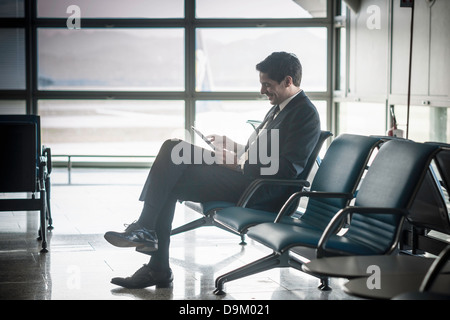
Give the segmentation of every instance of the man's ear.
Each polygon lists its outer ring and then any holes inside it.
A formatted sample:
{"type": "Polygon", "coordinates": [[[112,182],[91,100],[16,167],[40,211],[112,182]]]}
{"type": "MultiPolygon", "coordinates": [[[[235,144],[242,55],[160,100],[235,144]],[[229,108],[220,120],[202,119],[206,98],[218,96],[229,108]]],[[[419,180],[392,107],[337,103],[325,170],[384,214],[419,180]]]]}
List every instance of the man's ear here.
{"type": "Polygon", "coordinates": [[[293,84],[293,80],[291,76],[286,76],[284,80],[284,83],[286,87],[288,87],[293,84]]]}

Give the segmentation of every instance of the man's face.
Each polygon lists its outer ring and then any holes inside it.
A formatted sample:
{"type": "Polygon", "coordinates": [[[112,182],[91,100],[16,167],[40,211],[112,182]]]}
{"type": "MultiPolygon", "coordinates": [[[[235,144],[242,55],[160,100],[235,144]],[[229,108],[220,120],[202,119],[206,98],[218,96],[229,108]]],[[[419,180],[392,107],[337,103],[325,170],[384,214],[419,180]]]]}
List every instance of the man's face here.
{"type": "Polygon", "coordinates": [[[267,73],[260,72],[261,94],[265,94],[268,97],[271,104],[275,105],[279,104],[285,100],[290,97],[289,86],[287,83],[286,79],[278,83],[277,81],[273,80],[268,77],[267,73]]]}

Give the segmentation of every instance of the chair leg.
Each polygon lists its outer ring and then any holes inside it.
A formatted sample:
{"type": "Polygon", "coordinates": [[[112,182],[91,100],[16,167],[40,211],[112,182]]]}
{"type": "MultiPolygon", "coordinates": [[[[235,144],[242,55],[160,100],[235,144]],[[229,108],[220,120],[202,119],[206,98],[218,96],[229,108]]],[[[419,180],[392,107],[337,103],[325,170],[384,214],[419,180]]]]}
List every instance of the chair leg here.
{"type": "MultiPolygon", "coordinates": [[[[320,282],[318,289],[322,291],[329,291],[333,289],[330,286],[330,278],[328,277],[321,277],[314,274],[308,273],[306,274],[308,274],[319,278],[320,282]]],[[[297,259],[293,258],[289,260],[289,265],[294,268],[300,271],[304,272],[303,267],[302,269],[303,263],[297,259]]]]}
{"type": "Polygon", "coordinates": [[[46,202],[47,212],[48,228],[49,230],[53,230],[53,222],[52,218],[51,213],[50,196],[51,188],[50,178],[48,176],[45,180],[46,198],[47,204],[46,202]]]}
{"type": "Polygon", "coordinates": [[[176,228],[171,231],[171,235],[173,235],[181,233],[195,229],[200,227],[205,226],[211,225],[208,220],[208,217],[206,216],[203,217],[188,223],[176,228]]]}
{"type": "Polygon", "coordinates": [[[324,291],[329,291],[333,289],[330,286],[330,279],[327,277],[322,277],[324,278],[320,278],[320,285],[318,287],[319,290],[324,291]]]}
{"type": "Polygon", "coordinates": [[[243,245],[247,245],[247,244],[245,240],[245,234],[241,234],[240,236],[241,238],[241,242],[238,244],[245,246],[243,245]]]}
{"type": "Polygon", "coordinates": [[[237,232],[227,228],[220,224],[215,222],[212,214],[208,214],[199,219],[195,220],[176,228],[171,231],[171,235],[174,235],[192,230],[202,227],[207,226],[214,226],[231,233],[235,234],[240,235],[241,239],[241,245],[246,245],[245,239],[245,235],[241,234],[237,232]]]}
{"type": "Polygon", "coordinates": [[[38,239],[42,241],[41,246],[42,248],[40,252],[44,253],[48,252],[47,245],[47,217],[46,192],[41,190],[40,195],[41,202],[40,215],[40,224],[39,237],[38,239]]]}
{"type": "Polygon", "coordinates": [[[216,288],[214,291],[214,295],[223,295],[226,293],[223,291],[224,283],[241,278],[254,274],[268,270],[278,266],[285,266],[284,255],[280,255],[279,253],[274,252],[267,256],[253,262],[244,266],[229,272],[216,278],[215,282],[216,288]]]}

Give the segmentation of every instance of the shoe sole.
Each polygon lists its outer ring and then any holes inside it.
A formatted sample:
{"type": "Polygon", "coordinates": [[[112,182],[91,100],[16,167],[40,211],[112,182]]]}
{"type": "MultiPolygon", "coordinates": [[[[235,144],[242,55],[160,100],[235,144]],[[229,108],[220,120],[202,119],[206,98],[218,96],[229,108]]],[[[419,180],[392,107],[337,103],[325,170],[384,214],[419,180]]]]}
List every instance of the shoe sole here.
{"type": "Polygon", "coordinates": [[[131,283],[126,281],[125,279],[119,278],[113,278],[112,280],[111,278],[111,283],[122,287],[128,289],[141,289],[149,287],[154,286],[157,288],[167,288],[171,286],[173,282],[173,279],[165,281],[160,281],[162,282],[155,281],[142,284],[131,283]]]}
{"type": "Polygon", "coordinates": [[[137,252],[150,255],[154,252],[158,250],[158,246],[156,243],[155,246],[149,247],[151,246],[137,246],[136,249],[137,252]]]}
{"type": "Polygon", "coordinates": [[[113,233],[106,232],[104,236],[105,240],[114,246],[119,247],[134,247],[145,246],[145,244],[136,242],[130,241],[127,240],[117,236],[113,233]]]}

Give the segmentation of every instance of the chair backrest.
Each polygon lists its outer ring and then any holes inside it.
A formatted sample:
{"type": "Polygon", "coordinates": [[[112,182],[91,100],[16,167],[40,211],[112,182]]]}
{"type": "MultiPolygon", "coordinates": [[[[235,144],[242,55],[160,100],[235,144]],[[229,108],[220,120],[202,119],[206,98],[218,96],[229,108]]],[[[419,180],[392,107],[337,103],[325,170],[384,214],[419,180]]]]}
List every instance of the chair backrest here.
{"type": "MultiPolygon", "coordinates": [[[[439,148],[438,146],[417,143],[409,141],[392,140],[383,144],[362,181],[355,200],[355,206],[392,208],[409,210],[416,194],[432,160],[439,148]]],[[[397,240],[403,218],[400,214],[364,214],[354,213],[348,230],[344,236],[371,247],[381,254],[389,252],[397,240]]]]}
{"type": "MultiPolygon", "coordinates": [[[[277,186],[267,186],[262,188],[259,192],[263,192],[268,189],[272,190],[272,193],[276,195],[275,198],[268,198],[265,201],[257,200],[256,204],[251,203],[247,206],[257,209],[274,211],[278,211],[284,204],[290,196],[292,194],[299,191],[299,187],[277,186]],[[280,189],[280,192],[275,191],[280,189]]],[[[307,180],[316,162],[319,155],[321,149],[324,143],[327,139],[333,135],[331,132],[322,130],[319,136],[319,138],[307,162],[303,171],[299,175],[296,179],[299,180],[307,180]]],[[[298,202],[293,202],[287,212],[294,212],[298,206],[298,202]]],[[[254,199],[258,199],[258,192],[254,198],[254,199]]]]}
{"type": "MultiPolygon", "coordinates": [[[[362,175],[366,168],[371,155],[373,151],[381,142],[380,138],[349,134],[341,134],[333,141],[328,149],[312,182],[310,190],[315,191],[345,193],[354,194],[362,175]]],[[[345,198],[317,198],[311,197],[308,202],[305,212],[302,216],[302,220],[319,228],[324,229],[328,223],[338,210],[344,207],[348,204],[349,200],[345,198]]]]}
{"type": "Polygon", "coordinates": [[[437,168],[440,174],[442,186],[446,189],[450,201],[450,144],[435,142],[427,142],[427,144],[431,144],[436,145],[442,147],[443,151],[440,152],[436,155],[435,160],[437,168]]]}
{"type": "Polygon", "coordinates": [[[304,169],[301,173],[297,178],[299,180],[308,180],[310,174],[316,162],[323,145],[326,140],[333,135],[330,131],[326,131],[322,130],[319,136],[319,138],[314,149],[313,150],[306,164],[304,169]]]}
{"type": "Polygon", "coordinates": [[[0,147],[2,151],[2,155],[0,158],[0,168],[1,172],[0,179],[0,192],[32,192],[36,191],[37,164],[39,160],[40,152],[39,120],[39,116],[9,115],[2,115],[0,118],[0,147]]]}
{"type": "MultiPolygon", "coordinates": [[[[412,224],[416,226],[441,232],[446,234],[450,234],[450,219],[447,205],[445,202],[445,195],[442,190],[441,181],[439,181],[432,166],[430,166],[417,194],[415,198],[408,216],[408,221],[412,224]]],[[[445,184],[450,177],[441,175],[445,172],[450,173],[450,149],[445,148],[436,154],[435,161],[443,183],[448,193],[448,190],[445,184]]]]}

